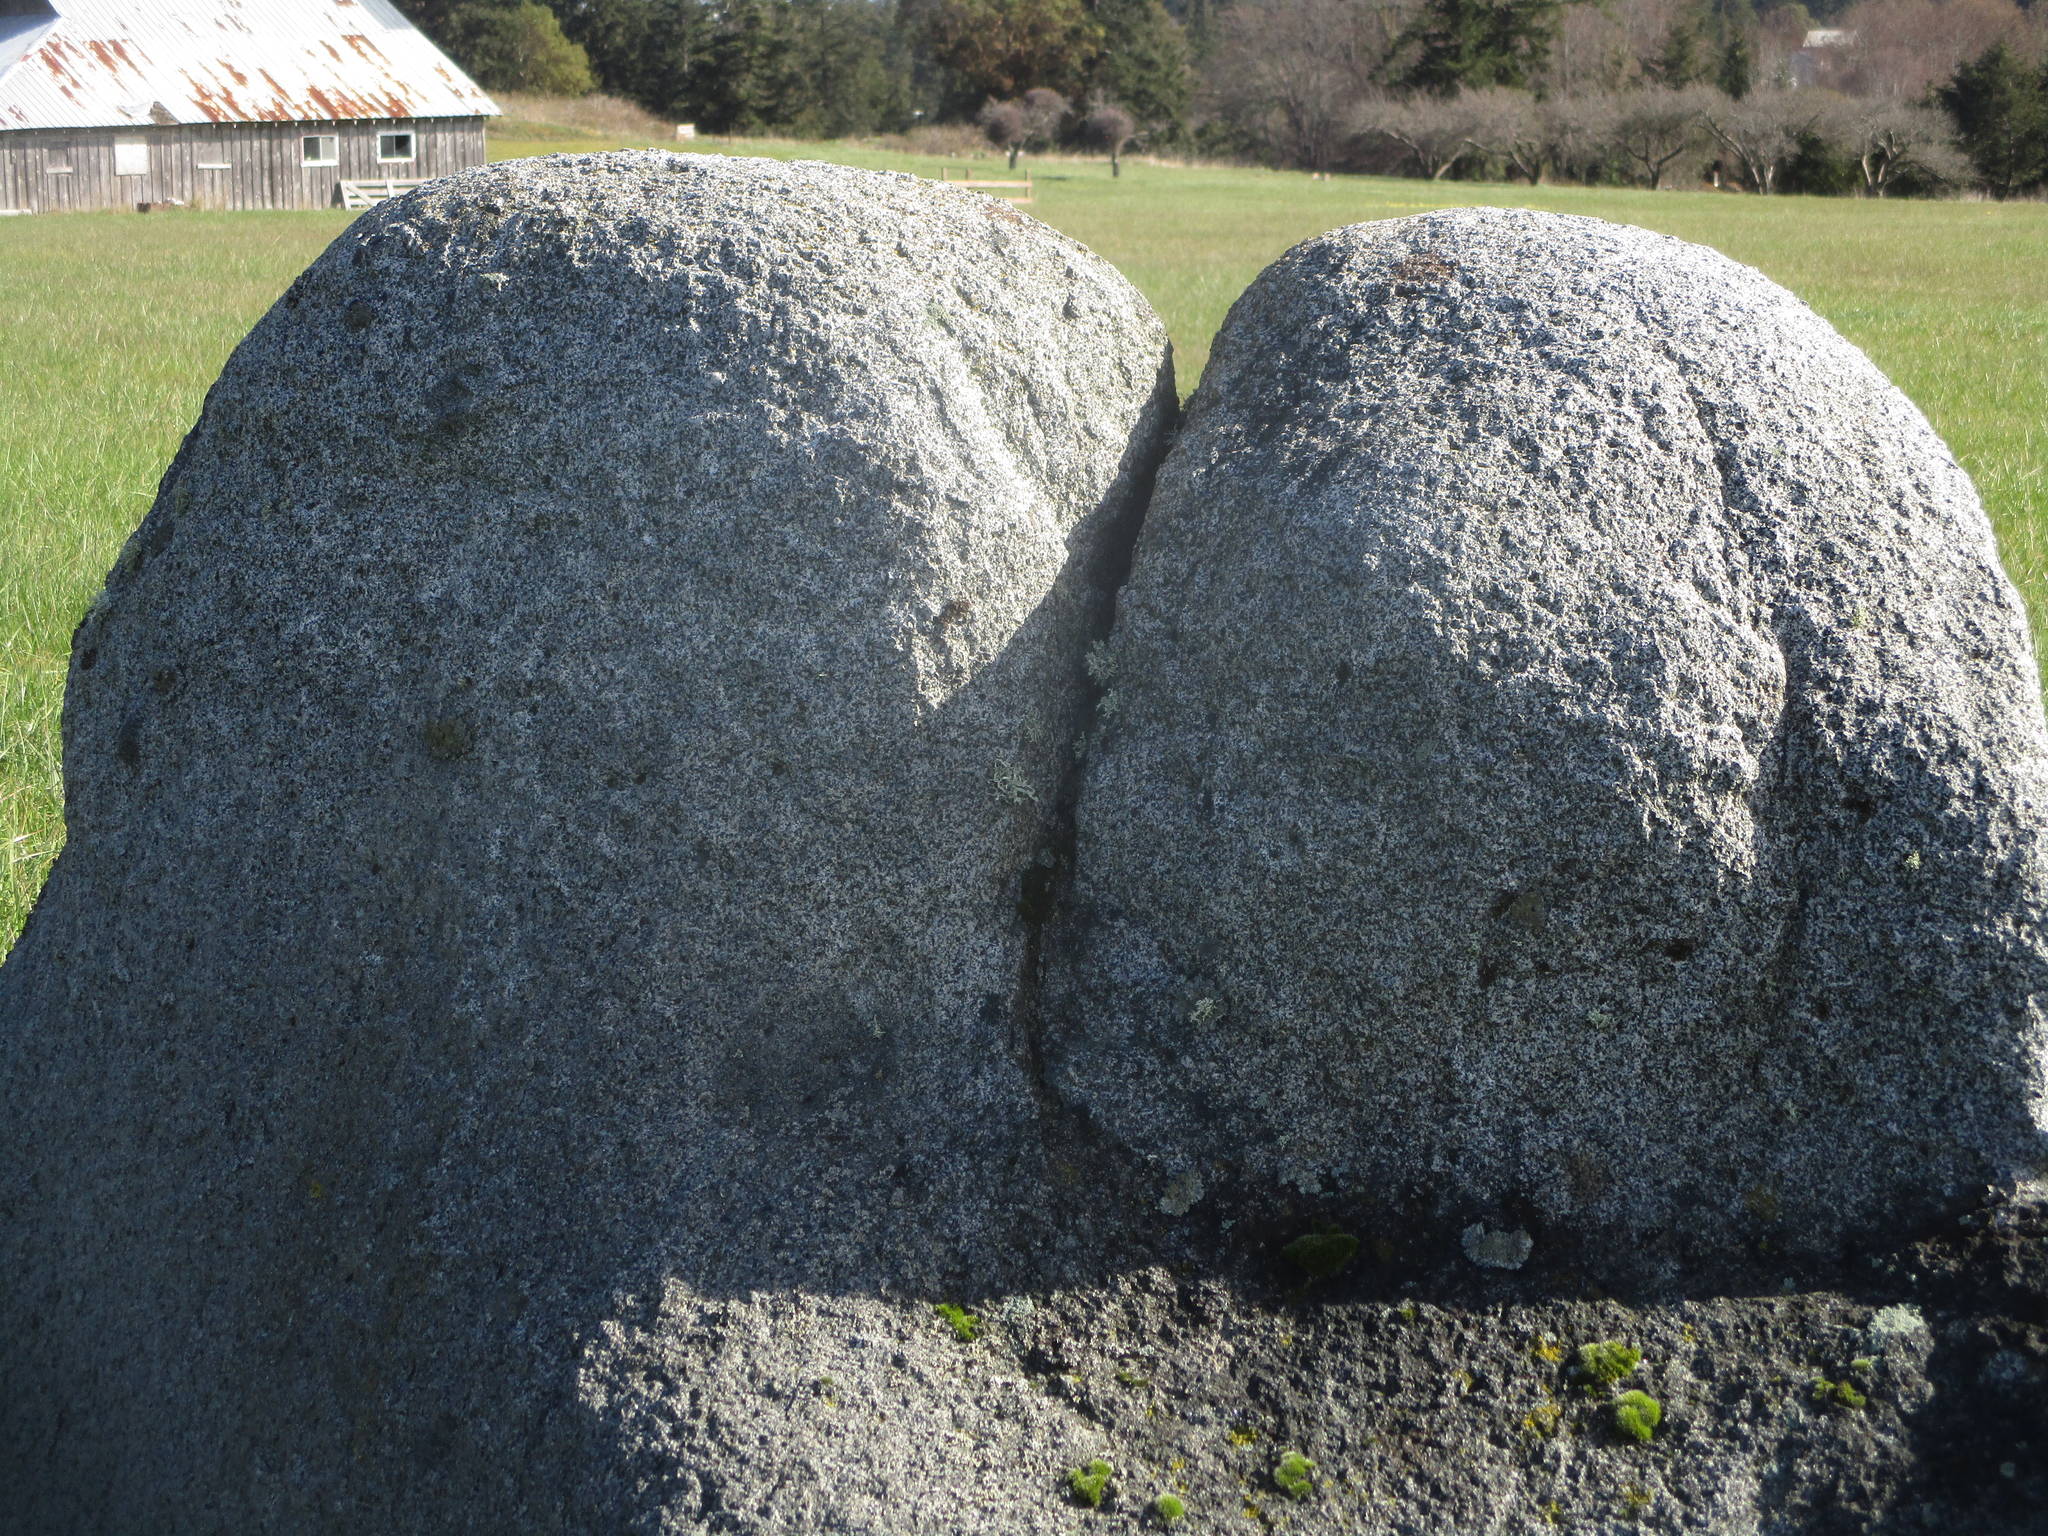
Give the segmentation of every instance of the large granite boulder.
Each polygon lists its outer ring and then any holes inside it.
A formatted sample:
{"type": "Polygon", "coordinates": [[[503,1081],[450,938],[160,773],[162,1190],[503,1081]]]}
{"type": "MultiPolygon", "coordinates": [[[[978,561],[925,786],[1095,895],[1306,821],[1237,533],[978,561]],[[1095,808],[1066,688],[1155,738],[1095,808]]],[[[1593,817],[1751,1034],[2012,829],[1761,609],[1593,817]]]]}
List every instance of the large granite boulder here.
{"type": "Polygon", "coordinates": [[[1100,642],[1173,409],[1162,330],[1127,284],[1061,236],[972,194],[838,168],[632,154],[497,167],[436,184],[367,216],[305,275],[239,351],[77,641],[65,723],[72,841],[0,983],[0,1519],[8,1532],[313,1530],[1065,1536],[1164,1516],[1379,1534],[1530,1528],[2034,1530],[2047,1486],[2042,1187],[2012,1183],[1944,1229],[1906,1225],[2038,1157],[2041,718],[2021,621],[1966,483],[1909,405],[1788,296],[1705,251],[1590,222],[1474,212],[1328,236],[1283,261],[1236,310],[1149,521],[1114,640],[1100,642]],[[1785,1249],[1886,1224],[1900,1228],[1847,1269],[1785,1249]],[[1642,1351],[1612,1388],[1574,1372],[1581,1345],[1642,1351]],[[1663,1405],[1647,1443],[1616,1417],[1624,1387],[1663,1405]]]}
{"type": "Polygon", "coordinates": [[[1169,1209],[1242,1185],[1254,1211],[1276,1183],[1389,1214],[1447,1216],[1475,1262],[1513,1267],[1542,1245],[1731,1252],[1749,1239],[1798,1248],[1902,1228],[2043,1160],[2045,727],[2027,626],[1970,483],[1922,417],[1851,345],[1786,292],[1715,252],[1623,226],[1527,212],[1468,209],[1346,229],[1299,246],[1266,272],[1231,312],[1153,499],[1098,677],[1108,687],[1080,801],[1075,901],[1050,950],[1051,1082],[1112,1136],[1153,1161],[1169,1209]]]}
{"type": "Polygon", "coordinates": [[[70,842],[0,982],[1,1483],[10,1530],[623,1529],[675,1493],[633,1483],[619,1427],[583,1398],[583,1359],[635,1294],[683,1285],[726,1299],[775,1285],[910,1290],[951,1251],[1023,1241],[1002,1211],[1037,1175],[1033,938],[1096,640],[1174,407],[1164,330],[1134,288],[1080,246],[997,202],[902,175],[649,153],[518,162],[435,182],[358,220],[239,347],[75,643],[64,724],[70,842]]]}

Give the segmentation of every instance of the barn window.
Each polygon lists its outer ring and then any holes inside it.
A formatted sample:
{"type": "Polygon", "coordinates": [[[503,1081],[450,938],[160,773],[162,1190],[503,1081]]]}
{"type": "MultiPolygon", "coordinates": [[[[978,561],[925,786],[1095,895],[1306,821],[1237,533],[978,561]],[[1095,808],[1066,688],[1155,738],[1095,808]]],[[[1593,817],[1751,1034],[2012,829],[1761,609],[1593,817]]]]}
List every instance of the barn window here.
{"type": "Polygon", "coordinates": [[[114,144],[114,172],[116,176],[145,176],[150,172],[148,141],[137,139],[115,139],[114,144]]]}
{"type": "Polygon", "coordinates": [[[74,147],[68,144],[50,147],[47,152],[45,164],[45,174],[74,174],[75,170],[73,161],[74,147]]]}
{"type": "Polygon", "coordinates": [[[415,158],[415,146],[414,135],[411,131],[379,132],[377,143],[377,157],[380,163],[409,162],[415,158]]]}
{"type": "Polygon", "coordinates": [[[337,135],[306,135],[301,138],[302,166],[333,166],[339,163],[339,139],[337,135]]]}

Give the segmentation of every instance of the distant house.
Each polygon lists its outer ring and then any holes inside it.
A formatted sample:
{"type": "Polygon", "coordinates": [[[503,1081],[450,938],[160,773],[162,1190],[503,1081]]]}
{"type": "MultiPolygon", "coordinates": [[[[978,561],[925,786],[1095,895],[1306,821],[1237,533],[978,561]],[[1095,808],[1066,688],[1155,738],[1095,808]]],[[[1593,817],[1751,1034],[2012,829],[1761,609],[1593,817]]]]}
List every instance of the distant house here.
{"type": "Polygon", "coordinates": [[[164,203],[227,209],[325,207],[343,201],[343,183],[428,179],[483,162],[485,119],[498,111],[489,98],[385,0],[0,0],[0,210],[22,212],[126,208],[164,203]]]}
{"type": "Polygon", "coordinates": [[[1802,46],[1790,55],[1788,71],[1790,84],[1795,87],[1808,87],[1829,85],[1846,56],[1844,51],[1853,47],[1857,35],[1854,29],[1811,29],[1804,34],[1802,46]]]}

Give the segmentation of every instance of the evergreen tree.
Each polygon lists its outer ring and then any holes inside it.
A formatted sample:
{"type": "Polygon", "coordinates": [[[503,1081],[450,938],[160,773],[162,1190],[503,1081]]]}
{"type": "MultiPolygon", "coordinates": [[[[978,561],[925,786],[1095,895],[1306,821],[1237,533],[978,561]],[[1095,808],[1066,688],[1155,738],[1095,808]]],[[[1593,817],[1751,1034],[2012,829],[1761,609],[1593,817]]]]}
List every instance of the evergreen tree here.
{"type": "Polygon", "coordinates": [[[932,60],[953,73],[952,106],[959,111],[970,111],[987,99],[1010,99],[1035,86],[1078,94],[1102,47],[1102,28],[1078,0],[926,0],[921,16],[921,41],[932,60]]]}
{"type": "Polygon", "coordinates": [[[909,98],[912,69],[894,5],[869,0],[555,0],[566,32],[586,51],[603,89],[629,98],[660,115],[722,133],[782,132],[809,137],[837,137],[902,127],[910,118],[909,98]]]}
{"type": "Polygon", "coordinates": [[[1960,143],[1986,188],[2000,199],[2015,196],[2048,181],[2048,70],[2030,70],[2002,41],[1958,69],[1948,82],[1936,88],[1934,96],[1955,123],[1960,143]]]}
{"type": "Polygon", "coordinates": [[[1218,15],[1228,0],[1178,0],[1167,8],[1180,24],[1188,47],[1191,64],[1201,66],[1216,50],[1219,40],[1218,15]]]}
{"type": "Polygon", "coordinates": [[[1412,60],[1402,75],[1403,85],[1446,96],[1462,88],[1494,86],[1525,87],[1546,61],[1558,24],[1561,0],[1428,0],[1397,46],[1400,51],[1414,49],[1412,60]]]}
{"type": "Polygon", "coordinates": [[[807,85],[791,7],[782,0],[723,0],[716,10],[709,34],[684,80],[682,94],[670,104],[672,116],[692,118],[704,131],[721,134],[756,134],[787,125],[804,108],[802,97],[807,85]]]}
{"type": "Polygon", "coordinates": [[[1688,14],[1682,14],[1674,20],[1656,57],[1645,61],[1646,72],[1667,89],[1677,90],[1701,82],[1708,74],[1709,64],[1698,17],[1688,14]]]}
{"type": "Polygon", "coordinates": [[[900,129],[912,121],[910,67],[891,9],[868,0],[790,0],[802,20],[799,29],[800,52],[810,85],[808,104],[784,126],[801,136],[839,137],[900,129]]]}
{"type": "Polygon", "coordinates": [[[1741,101],[1755,86],[1755,41],[1758,28],[1753,0],[1712,0],[1707,34],[1716,56],[1711,79],[1728,97],[1741,101]]]}
{"type": "Polygon", "coordinates": [[[650,111],[668,115],[684,94],[684,84],[712,29],[712,17],[699,0],[551,0],[567,36],[585,50],[602,90],[634,100],[650,111]]]}
{"type": "MultiPolygon", "coordinates": [[[[445,50],[444,29],[449,16],[462,4],[464,0],[405,0],[401,8],[408,19],[417,27],[445,50]]],[[[0,14],[8,14],[7,6],[0,4],[0,14]]]]}
{"type": "Polygon", "coordinates": [[[1190,60],[1188,44],[1181,27],[1158,0],[1097,0],[1094,15],[1102,35],[1102,50],[1089,76],[1089,86],[1095,96],[1129,113],[1140,127],[1162,138],[1175,138],[1184,127],[1190,100],[1190,60]]]}
{"type": "Polygon", "coordinates": [[[1753,86],[1753,58],[1747,32],[1732,27],[1721,49],[1715,73],[1715,82],[1723,93],[1736,100],[1746,98],[1753,86]]]}
{"type": "Polygon", "coordinates": [[[487,0],[473,0],[450,11],[436,38],[485,90],[534,90],[545,96],[583,96],[596,88],[588,53],[564,37],[554,11],[533,0],[524,0],[524,4],[493,4],[487,0]]]}
{"type": "Polygon", "coordinates": [[[536,0],[424,0],[411,8],[417,24],[481,85],[490,90],[528,91],[551,95],[583,95],[596,87],[590,61],[584,50],[566,37],[554,12],[536,0]]]}

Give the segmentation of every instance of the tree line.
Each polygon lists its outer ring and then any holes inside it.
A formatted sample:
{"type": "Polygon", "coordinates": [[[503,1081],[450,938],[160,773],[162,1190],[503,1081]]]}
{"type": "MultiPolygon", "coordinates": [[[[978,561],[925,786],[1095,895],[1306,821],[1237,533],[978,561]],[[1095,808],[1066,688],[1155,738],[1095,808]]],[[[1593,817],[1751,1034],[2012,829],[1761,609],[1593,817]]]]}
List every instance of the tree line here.
{"type": "Polygon", "coordinates": [[[972,122],[1008,156],[1060,145],[1089,146],[1118,159],[1127,148],[1258,161],[1314,171],[1365,170],[1432,177],[1509,176],[1666,185],[1708,180],[1757,192],[1931,193],[1974,186],[2004,198],[2048,188],[2048,9],[1995,0],[1827,0],[1754,7],[1753,0],[414,0],[408,12],[487,88],[574,95],[600,89],[707,132],[830,138],[972,122]]]}

